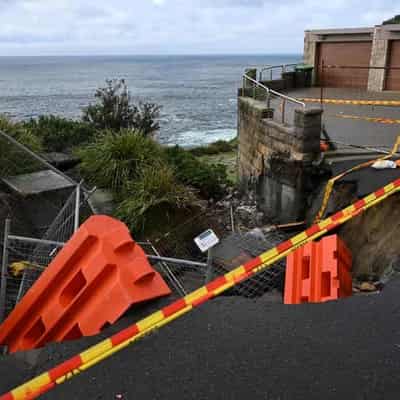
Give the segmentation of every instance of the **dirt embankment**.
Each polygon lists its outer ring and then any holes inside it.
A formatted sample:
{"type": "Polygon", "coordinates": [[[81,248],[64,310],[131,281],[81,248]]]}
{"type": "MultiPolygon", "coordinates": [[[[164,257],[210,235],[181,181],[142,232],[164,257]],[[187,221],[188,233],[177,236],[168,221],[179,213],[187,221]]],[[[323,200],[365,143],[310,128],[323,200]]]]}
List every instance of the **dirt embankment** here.
{"type": "Polygon", "coordinates": [[[352,252],[353,258],[353,274],[357,276],[363,275],[374,276],[380,276],[387,267],[399,256],[400,244],[400,195],[393,195],[377,205],[371,208],[359,216],[349,221],[341,227],[339,234],[346,243],[352,252]]]}

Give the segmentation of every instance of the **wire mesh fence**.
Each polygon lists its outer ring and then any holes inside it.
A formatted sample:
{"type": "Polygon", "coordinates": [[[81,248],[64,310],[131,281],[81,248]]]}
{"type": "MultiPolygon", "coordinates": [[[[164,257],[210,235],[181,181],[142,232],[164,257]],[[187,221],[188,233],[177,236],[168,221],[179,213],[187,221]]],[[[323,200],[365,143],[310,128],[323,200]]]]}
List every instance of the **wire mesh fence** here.
{"type": "MultiPolygon", "coordinates": [[[[287,237],[278,231],[264,233],[259,230],[252,232],[245,231],[232,233],[231,216],[229,210],[220,210],[211,216],[202,214],[193,217],[186,223],[179,226],[165,236],[150,244],[160,255],[166,257],[177,257],[187,260],[192,260],[203,264],[199,266],[191,266],[180,264],[165,263],[183,291],[178,293],[187,293],[203,285],[209,275],[211,279],[223,274],[255,257],[285,240],[287,237]],[[220,239],[220,243],[211,250],[211,264],[207,265],[207,254],[201,253],[194,242],[194,238],[199,234],[210,228],[214,230],[220,239]]],[[[247,297],[258,297],[274,289],[282,291],[284,278],[285,262],[281,261],[277,263],[271,268],[245,281],[229,292],[230,295],[239,295],[247,297]]],[[[156,269],[163,267],[155,265],[156,269]]],[[[146,253],[151,254],[150,250],[146,253]]],[[[162,274],[162,270],[158,269],[162,274]]]]}
{"type": "Polygon", "coordinates": [[[11,233],[8,229],[7,237],[3,237],[3,232],[0,228],[0,238],[4,244],[4,251],[0,255],[0,261],[2,265],[2,281],[0,303],[0,311],[8,313],[29,289],[55,255],[54,242],[67,242],[78,227],[81,218],[85,218],[93,213],[87,201],[93,191],[89,192],[71,178],[53,166],[40,155],[34,152],[36,149],[34,140],[25,131],[17,132],[13,137],[0,130],[0,223],[2,227],[5,223],[7,218],[12,218],[11,233]],[[20,142],[29,143],[29,148],[20,142]],[[17,272],[11,268],[17,268],[17,272]],[[17,232],[20,236],[13,234],[17,232]]]}
{"type": "Polygon", "coordinates": [[[42,238],[42,241],[36,242],[36,246],[31,249],[32,253],[28,254],[26,259],[30,262],[44,266],[43,268],[26,268],[23,272],[19,290],[16,299],[17,304],[39,277],[44,268],[48,265],[51,259],[45,259],[42,261],[48,261],[41,264],[37,262],[40,261],[44,254],[51,254],[53,255],[54,249],[49,253],[49,244],[44,241],[49,240],[55,242],[67,242],[78,228],[79,226],[79,212],[81,204],[81,197],[80,185],[75,189],[72,193],[53,222],[47,230],[42,238]]]}
{"type": "MultiPolygon", "coordinates": [[[[213,265],[213,269],[214,277],[223,274],[270,249],[286,239],[279,231],[274,231],[266,233],[257,230],[253,232],[239,233],[233,234],[224,239],[221,244],[216,247],[213,265]]],[[[244,281],[231,290],[230,294],[251,298],[259,297],[270,291],[275,290],[282,292],[284,279],[285,267],[285,260],[276,263],[270,268],[244,281]]]]}
{"type": "Polygon", "coordinates": [[[41,274],[46,267],[56,255],[61,246],[54,243],[46,243],[42,241],[36,241],[26,238],[9,235],[7,239],[7,262],[6,275],[1,278],[6,280],[6,292],[4,309],[7,316],[13,310],[17,302],[21,299],[23,295],[33,284],[41,274]]]}
{"type": "Polygon", "coordinates": [[[167,255],[154,246],[152,242],[143,242],[145,243],[140,243],[146,254],[150,256],[149,259],[154,268],[159,272],[169,285],[172,290],[179,296],[184,296],[201,286],[205,283],[207,268],[207,264],[200,261],[180,259],[176,259],[169,254],[167,255]],[[156,260],[151,258],[151,256],[163,258],[163,260],[156,260]],[[168,258],[172,258],[169,261],[168,258]]]}
{"type": "Polygon", "coordinates": [[[4,293],[3,304],[0,306],[3,310],[3,315],[7,315],[23,297],[56,255],[64,242],[67,242],[73,234],[78,229],[80,218],[80,208],[86,204],[87,197],[83,197],[79,184],[77,185],[52,223],[48,228],[41,239],[37,239],[15,235],[12,234],[12,226],[5,230],[3,242],[4,249],[3,253],[2,262],[3,266],[1,279],[4,293]]]}
{"type": "MultiPolygon", "coordinates": [[[[286,239],[277,232],[264,233],[260,231],[252,232],[232,232],[232,213],[227,209],[211,212],[200,213],[161,237],[139,243],[149,257],[149,261],[162,276],[176,295],[184,296],[202,286],[211,279],[226,273],[286,239]],[[209,228],[214,230],[220,239],[220,243],[212,249],[210,258],[199,250],[194,241],[195,237],[209,228]]],[[[5,257],[3,257],[2,281],[6,288],[3,310],[8,315],[58,253],[71,236],[76,228],[74,224],[76,207],[75,202],[78,198],[80,207],[85,200],[73,193],[67,201],[58,216],[41,239],[35,239],[14,235],[10,231],[6,232],[4,243],[5,257]]],[[[274,289],[281,291],[283,286],[285,263],[280,262],[237,286],[227,294],[238,295],[252,298],[260,296],[274,289]]]]}
{"type": "Polygon", "coordinates": [[[33,156],[22,147],[16,145],[15,140],[10,136],[0,131],[0,178],[43,171],[49,168],[33,156]]]}

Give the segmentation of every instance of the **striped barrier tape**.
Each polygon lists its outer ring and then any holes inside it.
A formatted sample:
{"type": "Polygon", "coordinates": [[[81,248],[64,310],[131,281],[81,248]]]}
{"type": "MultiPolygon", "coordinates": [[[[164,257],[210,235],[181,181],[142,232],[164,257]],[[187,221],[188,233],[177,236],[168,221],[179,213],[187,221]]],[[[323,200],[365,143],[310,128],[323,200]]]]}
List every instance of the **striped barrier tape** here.
{"type": "Polygon", "coordinates": [[[400,178],[384,187],[360,200],[290,239],[284,242],[226,274],[217,278],[208,284],[189,294],[105,340],[48,371],[1,396],[0,400],[32,400],[52,389],[57,385],[61,384],[140,339],[144,336],[171,322],[211,299],[217,296],[241,282],[257,274],[289,254],[306,243],[314,240],[332,230],[393,194],[400,191],[400,178]]]}
{"type": "MultiPolygon", "coordinates": [[[[362,105],[383,106],[393,106],[395,107],[400,106],[400,100],[360,100],[354,99],[322,99],[323,104],[329,104],[352,105],[362,105]]],[[[299,98],[298,100],[308,103],[321,103],[321,98],[299,98]]]]}
{"type": "Polygon", "coordinates": [[[386,160],[393,157],[397,152],[400,145],[400,136],[398,136],[394,145],[391,151],[386,155],[382,157],[359,164],[337,175],[329,180],[326,186],[322,203],[321,207],[317,214],[315,218],[314,223],[318,223],[323,217],[327,208],[332,191],[335,183],[343,177],[350,173],[361,169],[367,167],[371,165],[377,161],[386,160]]]}
{"type": "Polygon", "coordinates": [[[358,120],[362,120],[375,123],[388,124],[400,124],[400,119],[395,119],[380,117],[356,116],[358,115],[337,114],[333,116],[338,118],[349,119],[358,120]]]}

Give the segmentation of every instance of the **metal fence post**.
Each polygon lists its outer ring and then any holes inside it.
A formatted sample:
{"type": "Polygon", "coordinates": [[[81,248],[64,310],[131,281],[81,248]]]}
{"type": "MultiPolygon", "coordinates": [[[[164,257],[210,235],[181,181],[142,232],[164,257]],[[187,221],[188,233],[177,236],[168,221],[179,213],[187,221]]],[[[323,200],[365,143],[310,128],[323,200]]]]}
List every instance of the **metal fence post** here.
{"type": "Polygon", "coordinates": [[[75,204],[74,223],[74,232],[75,232],[79,229],[80,211],[80,197],[81,187],[81,183],[78,183],[76,187],[75,200],[75,204]]]}
{"type": "Polygon", "coordinates": [[[206,284],[210,282],[212,278],[213,273],[212,254],[212,248],[210,248],[207,253],[207,267],[206,271],[205,282],[206,284]]]}
{"type": "Polygon", "coordinates": [[[0,289],[0,324],[4,320],[5,316],[6,297],[7,277],[8,255],[8,238],[10,231],[10,219],[5,219],[4,234],[3,246],[2,259],[1,274],[0,289]]]}

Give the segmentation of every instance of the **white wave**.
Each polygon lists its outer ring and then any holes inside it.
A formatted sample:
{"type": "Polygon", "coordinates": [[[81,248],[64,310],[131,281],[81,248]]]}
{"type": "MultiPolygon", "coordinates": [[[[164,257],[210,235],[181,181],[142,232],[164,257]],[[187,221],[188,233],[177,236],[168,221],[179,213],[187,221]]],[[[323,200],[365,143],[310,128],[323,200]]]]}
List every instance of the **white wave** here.
{"type": "Polygon", "coordinates": [[[215,142],[219,140],[231,140],[237,136],[237,130],[229,128],[221,128],[223,129],[200,130],[190,130],[178,133],[172,138],[168,140],[166,144],[171,145],[177,145],[188,148],[195,147],[208,144],[215,142]]]}

